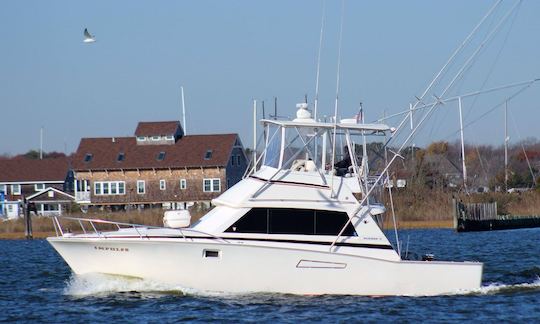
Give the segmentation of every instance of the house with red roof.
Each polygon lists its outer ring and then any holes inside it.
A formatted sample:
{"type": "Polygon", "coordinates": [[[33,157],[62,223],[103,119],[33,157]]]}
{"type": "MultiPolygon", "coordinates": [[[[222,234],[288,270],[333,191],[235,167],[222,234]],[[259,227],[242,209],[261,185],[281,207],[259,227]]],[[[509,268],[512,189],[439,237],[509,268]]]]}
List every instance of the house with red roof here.
{"type": "Polygon", "coordinates": [[[185,135],[178,120],[163,122],[139,122],[133,137],[82,138],[72,161],[75,180],[75,196],[78,204],[90,206],[114,206],[118,208],[125,208],[129,206],[161,206],[165,208],[184,208],[189,204],[196,202],[208,202],[236,183],[240,181],[247,167],[247,158],[238,134],[185,135]]]}
{"type": "Polygon", "coordinates": [[[23,215],[22,204],[25,199],[29,202],[33,202],[35,206],[35,210],[38,215],[57,215],[62,213],[75,198],[68,193],[74,180],[70,171],[69,161],[67,157],[50,158],[39,160],[29,159],[20,157],[10,159],[0,160],[0,216],[11,218],[16,218],[23,215]],[[32,200],[35,198],[40,200],[32,200]]]}

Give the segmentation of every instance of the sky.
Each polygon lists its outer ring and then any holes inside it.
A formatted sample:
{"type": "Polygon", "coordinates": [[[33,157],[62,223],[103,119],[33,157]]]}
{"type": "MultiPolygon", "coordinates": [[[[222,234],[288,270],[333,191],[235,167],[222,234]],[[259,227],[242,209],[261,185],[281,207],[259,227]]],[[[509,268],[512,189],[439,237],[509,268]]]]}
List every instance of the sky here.
{"type": "MultiPolygon", "coordinates": [[[[406,109],[422,92],[454,51],[496,1],[482,0],[431,1],[425,0],[397,1],[345,1],[343,18],[341,1],[284,1],[43,1],[7,0],[2,2],[0,13],[0,124],[0,153],[13,155],[39,148],[41,127],[44,134],[44,151],[75,152],[81,137],[133,136],[138,121],[182,120],[180,86],[184,86],[187,115],[187,134],[222,133],[239,133],[245,146],[252,146],[252,100],[265,101],[266,113],[273,110],[274,97],[278,97],[278,115],[294,116],[297,102],[303,102],[306,94],[311,106],[314,100],[321,23],[324,12],[324,27],[320,66],[319,117],[332,115],[335,103],[340,22],[343,21],[339,99],[339,116],[350,117],[357,113],[359,102],[363,103],[367,122],[406,109]],[[97,38],[97,42],[89,44],[82,43],[84,27],[97,38]]],[[[524,0],[509,17],[492,40],[484,46],[467,72],[443,98],[469,92],[540,77],[540,1],[524,0]]],[[[520,88],[515,88],[463,101],[467,142],[502,145],[503,113],[501,109],[491,109],[520,88]]],[[[540,106],[540,86],[539,81],[509,102],[510,117],[509,127],[512,140],[539,136],[540,106]]],[[[413,140],[420,146],[435,140],[454,140],[459,124],[456,105],[448,103],[435,113],[413,140]]],[[[444,78],[423,102],[428,102],[443,92],[444,87],[485,37],[516,1],[504,1],[479,30],[477,39],[471,41],[469,51],[460,55],[444,78]]],[[[388,120],[391,126],[399,125],[399,120],[388,120]]]]}

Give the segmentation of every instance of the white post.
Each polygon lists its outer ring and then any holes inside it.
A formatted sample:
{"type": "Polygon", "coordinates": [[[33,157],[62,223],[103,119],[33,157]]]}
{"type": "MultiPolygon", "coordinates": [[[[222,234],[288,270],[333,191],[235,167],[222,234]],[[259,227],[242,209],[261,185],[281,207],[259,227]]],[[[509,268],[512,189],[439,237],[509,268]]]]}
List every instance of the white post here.
{"type": "Polygon", "coordinates": [[[464,186],[466,193],[467,191],[467,175],[465,158],[464,137],[463,123],[462,108],[462,99],[460,96],[458,99],[459,116],[460,120],[460,126],[461,146],[462,160],[463,180],[464,186]]]}
{"type": "Polygon", "coordinates": [[[43,158],[43,127],[41,127],[40,130],[40,160],[44,159],[43,158]]]}
{"type": "Polygon", "coordinates": [[[181,86],[181,93],[182,107],[183,117],[183,121],[182,128],[183,126],[184,135],[187,135],[186,115],[185,107],[184,92],[183,86],[181,86]]]}
{"type": "Polygon", "coordinates": [[[256,132],[257,126],[256,127],[257,121],[257,101],[253,99],[253,153],[252,151],[253,157],[253,169],[254,173],[256,170],[257,152],[257,130],[256,132]]]}
{"type": "Polygon", "coordinates": [[[73,179],[74,185],[74,193],[76,203],[78,201],[77,196],[78,198],[78,189],[77,180],[75,176],[74,177],[74,181],[73,179]]]}
{"type": "Polygon", "coordinates": [[[505,101],[504,118],[504,128],[505,134],[504,145],[505,159],[504,163],[505,181],[505,190],[507,193],[508,189],[508,139],[509,141],[507,130],[507,101],[505,101]]]}

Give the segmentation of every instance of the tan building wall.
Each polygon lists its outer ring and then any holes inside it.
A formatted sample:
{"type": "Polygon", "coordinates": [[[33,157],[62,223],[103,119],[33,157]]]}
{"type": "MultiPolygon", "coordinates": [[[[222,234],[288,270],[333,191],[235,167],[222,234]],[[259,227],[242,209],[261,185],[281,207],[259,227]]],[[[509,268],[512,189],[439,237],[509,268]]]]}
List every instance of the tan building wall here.
{"type": "Polygon", "coordinates": [[[227,189],[226,184],[226,173],[225,168],[212,167],[212,168],[175,169],[157,170],[102,171],[76,171],[75,180],[88,180],[90,184],[90,199],[92,204],[130,204],[178,202],[208,201],[216,197],[227,189]],[[125,181],[125,194],[109,195],[96,195],[94,190],[96,181],[125,181]],[[203,178],[219,178],[221,181],[221,190],[218,192],[203,192],[203,178]],[[137,191],[137,180],[145,180],[145,193],[140,195],[137,191]],[[186,179],[187,189],[180,189],[180,179],[186,179]],[[166,190],[160,190],[160,180],[166,180],[166,190]]]}

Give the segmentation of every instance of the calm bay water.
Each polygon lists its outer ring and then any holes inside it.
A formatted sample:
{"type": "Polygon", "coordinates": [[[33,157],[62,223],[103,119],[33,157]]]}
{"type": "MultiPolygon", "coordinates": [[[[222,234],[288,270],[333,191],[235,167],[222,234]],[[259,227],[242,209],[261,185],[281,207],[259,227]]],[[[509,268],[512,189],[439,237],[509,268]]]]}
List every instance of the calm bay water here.
{"type": "Polygon", "coordinates": [[[540,228],[523,230],[457,234],[450,230],[413,230],[400,232],[404,247],[408,244],[408,250],[420,253],[434,253],[437,259],[460,260],[478,260],[485,263],[483,287],[477,291],[447,296],[427,297],[386,297],[380,298],[349,296],[304,296],[269,294],[232,295],[202,293],[152,282],[99,275],[75,276],[47,242],[43,240],[0,240],[0,322],[158,322],[196,321],[201,322],[215,321],[226,322],[293,322],[306,321],[321,322],[364,321],[418,321],[441,322],[468,320],[540,321],[540,228]]]}

